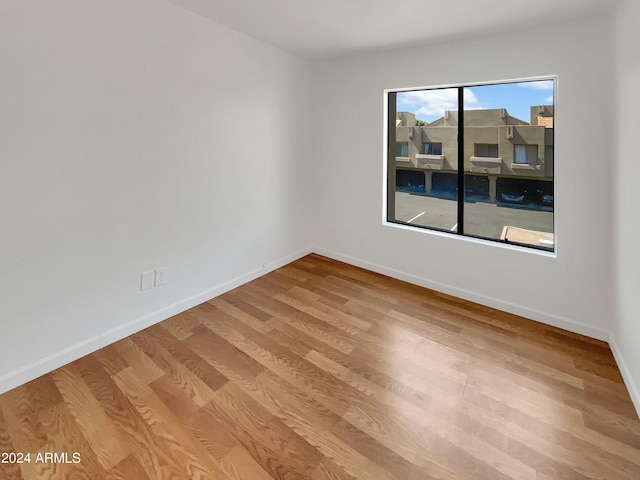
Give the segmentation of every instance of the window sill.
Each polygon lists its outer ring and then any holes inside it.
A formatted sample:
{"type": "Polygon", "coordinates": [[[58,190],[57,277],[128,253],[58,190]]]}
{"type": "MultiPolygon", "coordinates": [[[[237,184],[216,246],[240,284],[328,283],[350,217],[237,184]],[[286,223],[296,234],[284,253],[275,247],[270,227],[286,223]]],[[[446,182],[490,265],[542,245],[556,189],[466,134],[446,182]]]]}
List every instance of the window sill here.
{"type": "Polygon", "coordinates": [[[485,246],[487,247],[518,252],[525,254],[531,254],[551,258],[557,258],[557,245],[553,244],[554,251],[551,251],[531,245],[508,243],[504,243],[500,240],[488,239],[457,234],[404,223],[389,221],[383,218],[382,225],[393,228],[413,234],[424,235],[428,235],[436,237],[447,238],[452,241],[456,241],[485,246]]]}
{"type": "Polygon", "coordinates": [[[411,163],[411,161],[410,157],[395,157],[397,163],[411,163]]]}

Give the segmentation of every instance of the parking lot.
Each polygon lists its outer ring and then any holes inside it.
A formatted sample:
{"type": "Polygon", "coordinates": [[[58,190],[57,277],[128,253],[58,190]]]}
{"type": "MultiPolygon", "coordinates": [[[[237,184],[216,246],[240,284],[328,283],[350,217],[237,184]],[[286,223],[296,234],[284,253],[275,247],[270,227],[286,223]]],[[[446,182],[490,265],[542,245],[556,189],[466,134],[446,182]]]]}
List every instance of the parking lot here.
{"type": "MultiPolygon", "coordinates": [[[[540,232],[553,232],[553,212],[526,208],[522,206],[497,205],[493,203],[477,202],[465,202],[465,233],[490,238],[500,238],[505,226],[513,226],[540,232]]],[[[395,196],[396,204],[396,220],[410,223],[415,225],[433,227],[450,231],[457,231],[457,201],[449,200],[405,192],[396,192],[395,196]]]]}

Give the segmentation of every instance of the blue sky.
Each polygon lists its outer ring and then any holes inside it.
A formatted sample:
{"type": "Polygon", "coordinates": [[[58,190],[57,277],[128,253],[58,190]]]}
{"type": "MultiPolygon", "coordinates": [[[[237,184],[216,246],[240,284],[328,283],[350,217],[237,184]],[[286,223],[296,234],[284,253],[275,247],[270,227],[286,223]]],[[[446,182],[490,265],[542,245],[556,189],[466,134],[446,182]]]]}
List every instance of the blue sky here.
{"type": "MultiPolygon", "coordinates": [[[[553,80],[543,80],[539,81],[467,87],[464,94],[465,104],[465,109],[481,109],[506,108],[510,115],[525,121],[530,122],[530,107],[537,105],[553,105],[553,80]]],[[[408,111],[414,113],[418,119],[431,122],[442,116],[445,110],[457,110],[457,88],[452,88],[432,90],[416,90],[397,93],[397,111],[408,111]]]]}

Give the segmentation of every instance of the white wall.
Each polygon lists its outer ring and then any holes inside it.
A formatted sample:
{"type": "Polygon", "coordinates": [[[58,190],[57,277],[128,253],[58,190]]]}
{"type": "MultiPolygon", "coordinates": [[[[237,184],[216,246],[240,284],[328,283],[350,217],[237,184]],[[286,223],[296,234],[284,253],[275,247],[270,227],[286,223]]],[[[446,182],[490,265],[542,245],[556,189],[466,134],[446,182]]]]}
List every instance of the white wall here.
{"type": "Polygon", "coordinates": [[[639,158],[640,108],[640,35],[637,30],[640,17],[640,3],[635,0],[624,0],[620,4],[616,17],[615,69],[617,76],[614,90],[616,110],[613,143],[615,148],[613,157],[620,167],[615,170],[614,183],[614,204],[613,213],[615,224],[615,282],[616,323],[611,342],[613,348],[638,412],[640,412],[640,350],[637,345],[640,340],[640,199],[640,163],[639,158]]]}
{"type": "Polygon", "coordinates": [[[310,69],[305,62],[165,2],[154,0],[33,0],[22,2],[0,1],[0,271],[0,393],[75,358],[301,255],[311,242],[306,224],[309,207],[306,186],[297,180],[309,178],[306,127],[298,118],[309,114],[310,69]],[[139,291],[140,272],[166,265],[169,279],[167,285],[143,292],[139,291]]]}
{"type": "Polygon", "coordinates": [[[612,243],[611,198],[611,29],[607,14],[556,24],[545,24],[536,29],[497,33],[470,40],[324,61],[316,65],[317,97],[316,174],[318,189],[316,193],[317,243],[320,252],[404,279],[605,340],[612,323],[611,252],[612,243]],[[558,74],[556,114],[556,179],[557,258],[418,231],[410,231],[382,225],[384,169],[383,164],[383,89],[499,80],[558,74]]]}

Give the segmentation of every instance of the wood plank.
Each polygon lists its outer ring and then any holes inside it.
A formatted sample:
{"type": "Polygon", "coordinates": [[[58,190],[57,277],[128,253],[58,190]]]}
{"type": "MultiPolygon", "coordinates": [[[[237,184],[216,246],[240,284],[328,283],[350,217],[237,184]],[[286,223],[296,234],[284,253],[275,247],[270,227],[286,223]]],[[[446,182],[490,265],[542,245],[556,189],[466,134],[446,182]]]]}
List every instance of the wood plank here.
{"type": "MultiPolygon", "coordinates": [[[[148,335],[152,338],[182,365],[192,372],[199,379],[213,391],[217,390],[227,382],[227,379],[218,371],[181,342],[176,339],[166,330],[160,326],[156,325],[141,333],[139,338],[144,335],[148,335]]],[[[132,338],[136,338],[135,334],[132,338]]]]}
{"type": "Polygon", "coordinates": [[[166,387],[172,387],[177,392],[183,392],[186,402],[184,403],[193,403],[198,407],[203,406],[213,398],[214,390],[202,380],[194,373],[181,363],[175,361],[175,357],[166,350],[149,335],[144,332],[140,332],[132,337],[132,341],[163,370],[164,375],[155,381],[150,385],[163,383],[163,379],[167,382],[166,387]]]}
{"type": "MultiPolygon", "coordinates": [[[[101,405],[114,426],[118,430],[136,459],[150,479],[161,478],[163,474],[162,465],[169,463],[159,445],[159,440],[115,383],[112,376],[103,368],[99,359],[88,356],[73,363],[78,368],[83,379],[101,405]]],[[[142,382],[146,374],[146,367],[140,372],[144,376],[138,380],[142,382]]]]}
{"type": "Polygon", "coordinates": [[[262,365],[246,354],[203,325],[201,325],[193,330],[196,335],[189,339],[186,343],[192,350],[205,360],[228,379],[239,379],[246,380],[254,378],[261,373],[265,369],[262,365]]]}
{"type": "Polygon", "coordinates": [[[322,457],[321,453],[306,442],[296,433],[287,427],[277,418],[272,415],[240,390],[236,385],[229,383],[217,392],[215,400],[206,408],[223,421],[228,430],[232,432],[257,463],[274,478],[306,479],[322,457]]]}
{"type": "MultiPolygon", "coordinates": [[[[11,433],[10,432],[2,408],[0,404],[0,454],[4,452],[7,453],[14,453],[18,451],[14,446],[11,433]]],[[[13,479],[20,480],[22,477],[19,464],[10,462],[0,462],[0,478],[13,479]]]]}
{"type": "Polygon", "coordinates": [[[111,469],[125,458],[129,453],[119,431],[115,428],[105,412],[102,405],[93,395],[90,389],[83,381],[76,365],[68,365],[53,372],[52,377],[64,400],[66,406],[78,425],[102,467],[106,470],[111,469]]]}
{"type": "Polygon", "coordinates": [[[206,408],[201,408],[190,417],[186,424],[189,431],[206,449],[211,456],[221,463],[225,471],[227,470],[222,461],[233,449],[239,445],[239,441],[235,438],[231,432],[226,429],[223,422],[214,414],[206,408]]]}
{"type": "Polygon", "coordinates": [[[231,479],[238,480],[243,480],[247,479],[256,480],[271,480],[274,478],[255,461],[251,455],[241,446],[237,446],[222,459],[222,466],[225,472],[231,479]]]}
{"type": "Polygon", "coordinates": [[[266,370],[256,380],[254,384],[240,386],[245,392],[296,432],[338,466],[353,475],[363,474],[362,465],[368,465],[366,471],[375,478],[385,478],[391,474],[403,479],[411,467],[409,463],[379,442],[346,421],[340,416],[311,396],[294,388],[290,384],[271,372],[266,370]]]}
{"type": "Polygon", "coordinates": [[[188,311],[174,316],[168,319],[163,322],[163,327],[179,340],[184,340],[192,335],[192,329],[199,325],[198,317],[191,314],[188,311]]]}
{"type": "Polygon", "coordinates": [[[145,423],[155,435],[157,442],[157,448],[162,459],[160,466],[162,473],[160,478],[183,477],[206,480],[211,479],[228,479],[219,464],[177,419],[168,407],[157,397],[153,391],[138,378],[133,370],[127,368],[117,374],[114,378],[115,383],[128,399],[145,423]]]}
{"type": "MultiPolygon", "coordinates": [[[[46,461],[38,464],[37,456],[29,466],[30,473],[25,473],[25,479],[32,478],[36,479],[49,478],[70,478],[74,476],[88,478],[107,478],[107,472],[113,472],[121,460],[110,462],[104,462],[105,450],[95,448],[95,439],[87,436],[87,427],[81,423],[85,420],[78,417],[68,408],[68,404],[60,403],[49,408],[39,416],[48,433],[49,441],[38,453],[43,455],[47,453],[57,453],[64,454],[65,458],[61,461],[46,461]],[[78,464],[74,463],[74,454],[78,454],[78,464]]],[[[127,450],[126,444],[118,445],[118,451],[126,454],[127,450]]],[[[105,445],[100,447],[110,447],[105,441],[105,445]]]]}

